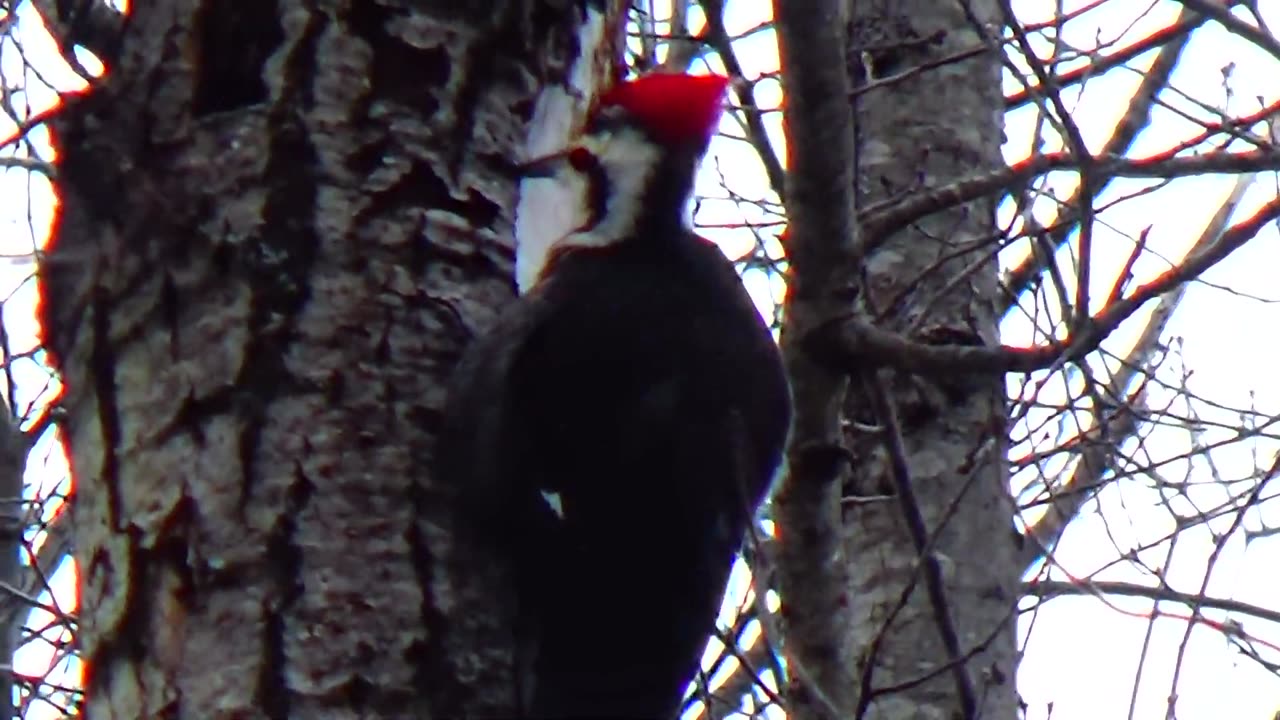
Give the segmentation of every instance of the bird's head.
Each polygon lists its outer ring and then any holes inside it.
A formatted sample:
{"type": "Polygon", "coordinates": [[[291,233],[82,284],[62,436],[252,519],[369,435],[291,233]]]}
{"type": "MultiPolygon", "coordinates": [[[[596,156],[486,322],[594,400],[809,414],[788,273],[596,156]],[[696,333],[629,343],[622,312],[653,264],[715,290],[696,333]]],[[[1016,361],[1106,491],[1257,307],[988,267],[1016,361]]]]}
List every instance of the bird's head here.
{"type": "Polygon", "coordinates": [[[602,95],[583,130],[566,148],[522,165],[523,177],[550,177],[572,189],[568,195],[581,201],[581,225],[555,244],[557,248],[600,247],[645,234],[680,227],[692,191],[695,171],[719,122],[727,79],[722,76],[657,73],[622,82],[602,95]]]}

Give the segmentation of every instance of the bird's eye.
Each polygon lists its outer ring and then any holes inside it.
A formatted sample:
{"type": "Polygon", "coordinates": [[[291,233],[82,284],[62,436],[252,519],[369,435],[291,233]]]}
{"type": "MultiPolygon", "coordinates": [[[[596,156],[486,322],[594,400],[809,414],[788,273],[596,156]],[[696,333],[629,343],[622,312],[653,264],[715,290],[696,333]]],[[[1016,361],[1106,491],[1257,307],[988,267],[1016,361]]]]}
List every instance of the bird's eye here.
{"type": "Polygon", "coordinates": [[[575,147],[567,154],[567,160],[570,166],[575,170],[579,172],[587,172],[595,166],[597,161],[593,153],[588,149],[581,147],[575,147]]]}

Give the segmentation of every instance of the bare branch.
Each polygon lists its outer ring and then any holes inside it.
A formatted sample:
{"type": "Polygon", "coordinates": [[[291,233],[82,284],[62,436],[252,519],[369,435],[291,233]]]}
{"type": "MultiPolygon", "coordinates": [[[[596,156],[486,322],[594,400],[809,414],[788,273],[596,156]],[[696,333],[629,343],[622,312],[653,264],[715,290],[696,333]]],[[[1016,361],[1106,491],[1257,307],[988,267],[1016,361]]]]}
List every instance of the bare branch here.
{"type": "Polygon", "coordinates": [[[1265,224],[1280,217],[1280,196],[1263,206],[1252,216],[1227,230],[1208,248],[1191,254],[1181,263],[1136,289],[1133,294],[1103,309],[1086,323],[1083,331],[1061,341],[1038,347],[1011,347],[992,348],[979,346],[931,345],[914,341],[847,315],[828,325],[807,340],[816,351],[840,367],[851,368],[885,365],[916,373],[976,373],[1029,372],[1068,362],[1078,361],[1097,348],[1100,342],[1145,303],[1200,275],[1252,239],[1265,224]]]}
{"type": "Polygon", "coordinates": [[[736,81],[733,86],[735,98],[744,116],[747,139],[755,149],[763,166],[771,188],[781,201],[786,199],[786,172],[773,146],[763,122],[763,114],[755,102],[753,81],[746,78],[724,24],[722,0],[701,0],[707,19],[706,35],[707,41],[719,56],[730,76],[736,81]]]}
{"type": "Polygon", "coordinates": [[[50,179],[54,179],[56,175],[56,171],[51,163],[35,158],[7,156],[9,157],[0,157],[0,169],[20,169],[32,172],[37,172],[50,179]]]}
{"type": "Polygon", "coordinates": [[[1269,622],[1280,623],[1280,612],[1231,598],[1220,598],[1201,594],[1181,592],[1168,587],[1156,587],[1117,581],[1094,581],[1086,580],[1074,581],[1035,580],[1024,584],[1024,591],[1031,596],[1046,599],[1064,595],[1120,595],[1149,598],[1153,600],[1176,602],[1192,607],[1208,608],[1249,615],[1269,622]]]}
{"type": "MultiPolygon", "coordinates": [[[[1095,59],[1086,66],[1057,75],[1052,78],[1057,87],[1065,88],[1120,66],[1141,55],[1167,43],[1180,40],[1205,23],[1207,18],[1200,16],[1191,16],[1184,19],[1182,18],[1139,41],[1122,49],[1095,59]]],[[[1034,86],[1005,97],[1006,109],[1013,109],[1033,101],[1035,97],[1034,86]]]]}
{"type": "MultiPolygon", "coordinates": [[[[1027,529],[1027,535],[1035,541],[1027,543],[1023,559],[1023,567],[1028,567],[1054,546],[1069,523],[1093,494],[1092,490],[1100,487],[1102,476],[1113,467],[1121,446],[1137,428],[1142,404],[1141,393],[1134,393],[1116,413],[1104,418],[1104,408],[1094,407],[1095,425],[1090,438],[1081,438],[1082,451],[1075,470],[1068,481],[1050,490],[1049,512],[1035,525],[1027,529]]],[[[1158,347],[1165,328],[1182,301],[1188,286],[1184,284],[1163,295],[1134,346],[1130,359],[1109,385],[1110,393],[1116,397],[1124,396],[1137,375],[1147,369],[1158,347]]],[[[1192,250],[1196,252],[1209,248],[1216,239],[1222,236],[1231,217],[1254,179],[1251,174],[1238,177],[1231,194],[1218,209],[1192,250]]]]}
{"type": "Polygon", "coordinates": [[[788,320],[780,341],[792,386],[795,410],[786,466],[787,472],[774,496],[775,517],[781,536],[806,537],[805,543],[781,543],[777,559],[778,588],[789,611],[785,622],[787,667],[804,668],[818,691],[787,696],[794,720],[807,720],[830,715],[819,698],[830,698],[839,717],[847,717],[854,704],[855,682],[851,618],[841,531],[840,496],[846,469],[842,444],[841,406],[848,386],[844,373],[817,363],[803,347],[802,338],[841,313],[844,305],[836,291],[854,277],[848,251],[854,237],[853,110],[848,100],[841,0],[774,0],[782,72],[787,90],[787,138],[790,166],[786,181],[790,229],[787,249],[792,271],[785,311],[788,320]]]}
{"type": "MultiPolygon", "coordinates": [[[[1030,41],[1019,25],[1010,0],[1000,0],[1006,24],[1012,28],[1015,41],[1039,83],[1037,88],[1028,87],[1028,91],[1038,91],[1041,102],[1048,101],[1055,111],[1056,123],[1065,137],[1072,154],[1078,160],[1080,191],[1082,196],[1092,198],[1096,194],[1093,190],[1099,179],[1094,176],[1095,161],[1072,115],[1061,98],[1060,92],[1049,72],[1031,47],[1030,41]]],[[[1074,315],[1071,320],[1075,332],[1082,330],[1089,319],[1089,291],[1091,284],[1094,207],[1092,201],[1079,205],[1080,219],[1077,236],[1078,258],[1076,293],[1073,305],[1074,315]]],[[[1006,60],[1006,64],[1012,71],[1018,69],[1006,60]]],[[[1026,84],[1026,80],[1018,73],[1017,77],[1026,84]]]]}
{"type": "MultiPolygon", "coordinates": [[[[1099,153],[1100,157],[1122,157],[1126,155],[1139,134],[1150,122],[1152,109],[1158,95],[1167,85],[1192,37],[1190,31],[1174,35],[1157,55],[1131,99],[1128,108],[1099,153]]],[[[1093,203],[1110,186],[1112,178],[1103,178],[1091,188],[1093,194],[1087,198],[1082,184],[1062,204],[1067,217],[1062,219],[1044,240],[1055,252],[1069,237],[1079,215],[1078,208],[1085,203],[1093,203]]],[[[1023,263],[1009,271],[1004,284],[1008,287],[1009,306],[1014,304],[1021,293],[1040,277],[1053,257],[1052,252],[1030,254],[1023,263]]],[[[1181,23],[1181,16],[1175,26],[1181,23]]]]}
{"type": "MultiPolygon", "coordinates": [[[[1078,169],[1077,160],[1069,153],[1052,153],[1043,155],[982,175],[964,179],[942,186],[915,193],[900,200],[878,203],[865,209],[860,224],[862,233],[869,239],[868,251],[877,248],[894,232],[926,216],[979,198],[1014,184],[1021,184],[1040,174],[1053,170],[1078,169]]],[[[1280,149],[1258,149],[1244,152],[1219,152],[1166,158],[1164,153],[1142,159],[1093,157],[1095,177],[1164,179],[1217,173],[1232,174],[1280,170],[1280,149]]]]}
{"type": "Polygon", "coordinates": [[[663,70],[669,72],[685,72],[697,56],[702,52],[704,45],[702,38],[691,37],[689,31],[688,16],[693,4],[693,0],[673,0],[670,31],[671,36],[666,45],[667,54],[662,64],[663,70]]]}
{"type": "Polygon", "coordinates": [[[1271,55],[1276,59],[1280,61],[1280,40],[1234,16],[1229,9],[1233,3],[1212,2],[1208,0],[1178,0],[1182,5],[1214,20],[1231,32],[1271,55]]]}

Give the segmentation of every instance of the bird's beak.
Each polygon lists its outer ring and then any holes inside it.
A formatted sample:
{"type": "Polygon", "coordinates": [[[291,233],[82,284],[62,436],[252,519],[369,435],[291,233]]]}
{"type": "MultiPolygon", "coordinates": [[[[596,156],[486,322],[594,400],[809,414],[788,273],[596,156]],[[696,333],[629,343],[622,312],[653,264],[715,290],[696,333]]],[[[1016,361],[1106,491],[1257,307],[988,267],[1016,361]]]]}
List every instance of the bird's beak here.
{"type": "Polygon", "coordinates": [[[563,160],[565,153],[559,152],[530,160],[517,166],[518,176],[522,178],[549,178],[554,177],[558,166],[563,160]]]}

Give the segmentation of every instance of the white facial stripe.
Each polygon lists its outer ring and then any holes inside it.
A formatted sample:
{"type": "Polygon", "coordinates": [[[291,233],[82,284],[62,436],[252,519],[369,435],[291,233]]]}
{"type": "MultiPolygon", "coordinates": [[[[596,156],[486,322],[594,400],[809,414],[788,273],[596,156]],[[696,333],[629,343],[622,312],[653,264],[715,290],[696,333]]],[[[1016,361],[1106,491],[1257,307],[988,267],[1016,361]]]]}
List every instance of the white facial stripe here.
{"type": "MultiPolygon", "coordinates": [[[[594,154],[609,182],[609,195],[604,214],[593,227],[569,234],[555,243],[555,247],[601,247],[625,238],[627,234],[635,229],[647,187],[661,158],[659,148],[636,131],[625,129],[608,135],[590,139],[580,144],[594,154]]],[[[581,196],[585,217],[588,199],[584,192],[581,196]]]]}
{"type": "MultiPolygon", "coordinates": [[[[579,231],[572,231],[552,243],[540,257],[534,258],[521,274],[534,279],[540,275],[549,257],[558,249],[577,247],[602,247],[623,239],[635,228],[647,187],[661,158],[661,150],[637,131],[625,128],[609,134],[583,137],[575,144],[589,151],[596,157],[609,182],[608,197],[604,214],[592,227],[579,231]]],[[[542,212],[553,212],[578,218],[569,228],[579,227],[589,219],[590,186],[588,176],[563,162],[551,180],[557,187],[556,197],[573,204],[572,210],[563,207],[543,208],[542,212]]]]}

